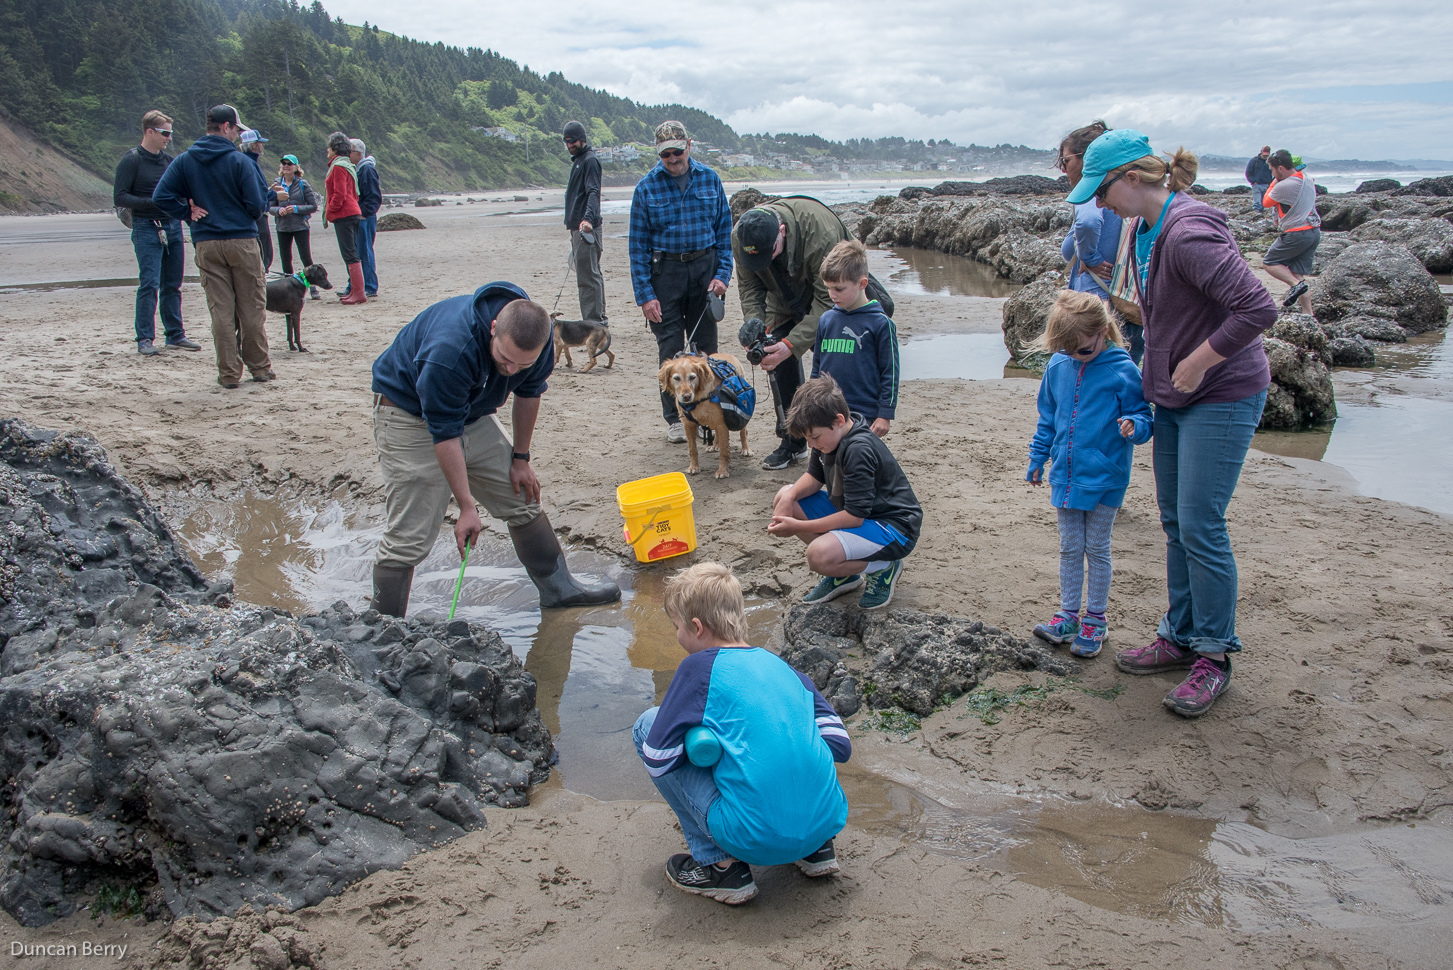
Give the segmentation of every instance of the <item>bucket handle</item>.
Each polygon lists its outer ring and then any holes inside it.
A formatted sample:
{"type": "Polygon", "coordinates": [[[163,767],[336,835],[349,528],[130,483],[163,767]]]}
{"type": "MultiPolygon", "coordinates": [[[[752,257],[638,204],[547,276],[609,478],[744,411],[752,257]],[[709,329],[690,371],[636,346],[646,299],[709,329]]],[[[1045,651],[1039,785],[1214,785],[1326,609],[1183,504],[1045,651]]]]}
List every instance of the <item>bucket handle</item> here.
{"type": "Polygon", "coordinates": [[[669,509],[671,506],[667,505],[656,508],[650,519],[642,526],[635,539],[631,539],[628,529],[624,530],[627,543],[633,545],[644,535],[649,527],[654,524],[661,514],[669,509]]]}

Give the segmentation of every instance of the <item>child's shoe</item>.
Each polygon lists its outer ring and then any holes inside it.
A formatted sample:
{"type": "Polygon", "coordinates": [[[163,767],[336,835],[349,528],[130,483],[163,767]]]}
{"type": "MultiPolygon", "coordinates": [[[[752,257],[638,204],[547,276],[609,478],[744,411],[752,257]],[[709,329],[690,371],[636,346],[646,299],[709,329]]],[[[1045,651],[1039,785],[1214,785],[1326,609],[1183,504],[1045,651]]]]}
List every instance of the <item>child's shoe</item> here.
{"type": "Polygon", "coordinates": [[[683,853],[674,855],[666,863],[666,873],[673,886],[685,892],[702,895],[729,905],[740,905],[754,898],[758,894],[750,868],[747,863],[737,860],[723,870],[711,864],[698,864],[690,854],[683,853]]]}
{"type": "Polygon", "coordinates": [[[887,606],[892,599],[895,583],[902,571],[902,560],[893,560],[889,567],[870,574],[866,578],[864,591],[859,602],[860,608],[864,610],[880,609],[887,606]]]}
{"type": "Polygon", "coordinates": [[[1100,653],[1107,633],[1107,626],[1104,621],[1094,617],[1086,616],[1079,625],[1079,630],[1072,643],[1070,651],[1074,656],[1085,659],[1093,658],[1100,653]]]}
{"type": "Polygon", "coordinates": [[[852,590],[859,588],[864,582],[862,573],[847,577],[825,577],[810,591],[804,596],[803,601],[810,604],[827,602],[852,590]]]}
{"type": "Polygon", "coordinates": [[[1172,711],[1184,717],[1191,718],[1198,717],[1206,713],[1229,686],[1231,667],[1229,657],[1223,666],[1215,661],[1202,656],[1196,659],[1190,673],[1182,683],[1164,698],[1163,704],[1172,711]]]}
{"type": "Polygon", "coordinates": [[[795,865],[809,878],[817,878],[837,874],[840,868],[835,856],[834,842],[830,838],[819,850],[804,858],[796,861],[795,865]]]}
{"type": "Polygon", "coordinates": [[[1035,636],[1052,644],[1060,645],[1074,639],[1079,628],[1079,615],[1063,611],[1058,611],[1049,623],[1042,623],[1035,626],[1033,632],[1035,636]]]}

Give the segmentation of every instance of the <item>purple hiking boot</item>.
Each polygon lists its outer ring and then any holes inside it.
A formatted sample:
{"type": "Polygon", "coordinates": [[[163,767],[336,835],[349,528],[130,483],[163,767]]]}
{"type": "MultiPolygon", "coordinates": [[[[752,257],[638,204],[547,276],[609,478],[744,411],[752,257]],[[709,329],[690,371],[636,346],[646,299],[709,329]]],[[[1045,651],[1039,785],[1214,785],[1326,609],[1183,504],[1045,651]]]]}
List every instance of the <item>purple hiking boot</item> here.
{"type": "Polygon", "coordinates": [[[1230,660],[1224,670],[1215,662],[1205,657],[1198,657],[1186,679],[1163,699],[1164,705],[1172,711],[1184,717],[1193,718],[1205,714],[1230,685],[1230,660]]]}
{"type": "Polygon", "coordinates": [[[1159,635],[1152,644],[1121,651],[1116,657],[1116,665],[1118,669],[1129,674],[1140,675],[1153,674],[1171,670],[1192,668],[1196,661],[1196,655],[1193,651],[1179,647],[1159,635]]]}

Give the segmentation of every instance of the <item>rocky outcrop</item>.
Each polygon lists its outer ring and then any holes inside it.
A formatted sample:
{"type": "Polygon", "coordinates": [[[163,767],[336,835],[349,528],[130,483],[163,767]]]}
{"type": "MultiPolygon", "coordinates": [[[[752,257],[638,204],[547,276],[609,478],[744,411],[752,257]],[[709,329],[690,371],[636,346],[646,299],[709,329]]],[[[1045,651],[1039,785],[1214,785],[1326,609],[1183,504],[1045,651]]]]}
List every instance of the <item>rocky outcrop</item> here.
{"type": "Polygon", "coordinates": [[[879,199],[870,207],[859,204],[836,207],[857,236],[869,245],[910,245],[968,257],[992,266],[999,276],[1023,283],[1064,265],[1059,246],[1072,221],[1072,209],[1060,201],[979,197],[959,199],[937,198],[916,203],[879,199]]]}
{"type": "Polygon", "coordinates": [[[1453,196],[1453,176],[1432,177],[1415,181],[1395,191],[1394,195],[1405,196],[1422,196],[1445,197],[1453,196]]]}
{"type": "Polygon", "coordinates": [[[1403,246],[1415,256],[1429,272],[1438,273],[1453,271],[1453,223],[1440,219],[1389,218],[1366,221],[1352,231],[1349,237],[1355,242],[1385,241],[1403,246]]]}
{"type": "Polygon", "coordinates": [[[523,805],[528,784],[545,779],[554,748],[534,702],[535,683],[496,634],[462,622],[402,621],[353,611],[345,604],[299,619],[246,605],[228,607],[230,584],[208,585],[139,492],[118,476],[93,438],[42,431],[13,418],[0,423],[0,543],[5,543],[0,593],[0,766],[6,780],[0,824],[0,903],[25,925],[40,924],[74,911],[76,898],[104,882],[141,888],[153,913],[231,915],[244,903],[294,909],[320,900],[348,883],[485,824],[480,804],[523,805]]]}
{"type": "Polygon", "coordinates": [[[1297,313],[1282,313],[1264,338],[1264,346],[1271,372],[1272,381],[1261,423],[1263,429],[1292,430],[1335,421],[1336,411],[1330,368],[1333,362],[1326,335],[1313,316],[1297,313]]]}
{"type": "Polygon", "coordinates": [[[982,182],[960,181],[944,181],[931,188],[916,186],[906,187],[900,191],[899,198],[908,201],[939,197],[1057,195],[1062,198],[1068,194],[1070,187],[1067,177],[1051,178],[1035,175],[1020,175],[1015,176],[991,178],[982,182]]]}
{"type": "Polygon", "coordinates": [[[1379,178],[1365,181],[1359,184],[1354,191],[1358,194],[1381,192],[1388,192],[1402,188],[1402,183],[1395,179],[1387,178],[1379,178]]]}
{"type": "Polygon", "coordinates": [[[426,228],[424,224],[417,218],[407,213],[396,212],[383,215],[378,219],[377,228],[379,232],[418,230],[426,228]]]}
{"type": "Polygon", "coordinates": [[[1067,285],[1063,273],[1052,271],[1044,274],[1007,299],[1002,309],[1002,328],[1005,345],[1014,359],[1023,359],[1037,353],[1033,345],[1046,329],[1048,316],[1058,294],[1067,285]]]}
{"type": "Polygon", "coordinates": [[[1075,662],[1036,643],[1021,639],[969,618],[902,610],[878,614],[824,604],[814,605],[794,604],[785,621],[783,659],[807,676],[845,718],[866,706],[874,710],[895,707],[925,716],[974,687],[988,675],[1001,670],[1039,670],[1065,677],[1073,673],[1075,662]]]}
{"type": "Polygon", "coordinates": [[[729,206],[734,221],[738,219],[748,210],[764,203],[782,197],[777,195],[769,195],[751,187],[739,190],[729,198],[729,206]]]}
{"type": "Polygon", "coordinates": [[[1347,321],[1345,336],[1356,332],[1370,339],[1384,339],[1361,327],[1352,331],[1352,323],[1361,317],[1388,322],[1410,335],[1447,327],[1448,308],[1433,277],[1407,248],[1391,243],[1378,241],[1354,243],[1331,261],[1309,289],[1316,318],[1324,324],[1347,321]]]}
{"type": "Polygon", "coordinates": [[[1376,362],[1375,350],[1370,342],[1358,335],[1333,337],[1327,341],[1328,351],[1335,366],[1356,367],[1372,367],[1376,362]]]}

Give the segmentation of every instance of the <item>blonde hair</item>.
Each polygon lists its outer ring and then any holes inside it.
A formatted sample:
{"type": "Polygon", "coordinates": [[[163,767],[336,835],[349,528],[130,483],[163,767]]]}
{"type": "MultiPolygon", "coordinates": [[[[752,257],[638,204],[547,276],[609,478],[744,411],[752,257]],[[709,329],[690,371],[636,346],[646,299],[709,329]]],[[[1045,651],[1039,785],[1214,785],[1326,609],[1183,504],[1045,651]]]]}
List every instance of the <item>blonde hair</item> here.
{"type": "Polygon", "coordinates": [[[141,124],[143,135],[147,129],[164,126],[169,128],[173,123],[173,119],[159,110],[153,109],[144,114],[141,124]]]}
{"type": "Polygon", "coordinates": [[[868,265],[866,249],[862,242],[854,239],[838,243],[829,253],[822,263],[820,274],[822,280],[828,283],[859,282],[868,276],[868,265]]]}
{"type": "Polygon", "coordinates": [[[1181,147],[1173,154],[1167,152],[1168,162],[1153,154],[1145,156],[1114,169],[1106,175],[1105,181],[1131,170],[1141,172],[1141,184],[1157,186],[1163,184],[1172,192],[1184,191],[1194,183],[1198,172],[1199,161],[1196,155],[1181,147]]]}
{"type": "Polygon", "coordinates": [[[1050,312],[1045,331],[1035,343],[1033,349],[1051,353],[1062,351],[1068,353],[1080,347],[1083,341],[1104,333],[1109,344],[1124,346],[1124,338],[1108,305],[1093,293],[1064,290],[1059,293],[1050,312]]]}
{"type": "Polygon", "coordinates": [[[728,566],[714,561],[697,564],[677,572],[665,582],[664,608],[669,617],[688,623],[697,618],[706,629],[723,641],[745,642],[748,634],[742,586],[728,566]]]}

